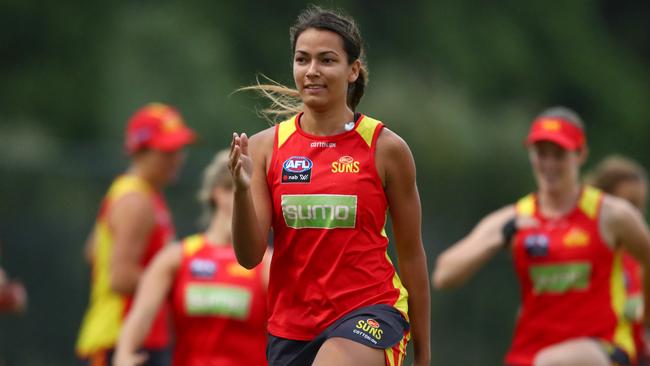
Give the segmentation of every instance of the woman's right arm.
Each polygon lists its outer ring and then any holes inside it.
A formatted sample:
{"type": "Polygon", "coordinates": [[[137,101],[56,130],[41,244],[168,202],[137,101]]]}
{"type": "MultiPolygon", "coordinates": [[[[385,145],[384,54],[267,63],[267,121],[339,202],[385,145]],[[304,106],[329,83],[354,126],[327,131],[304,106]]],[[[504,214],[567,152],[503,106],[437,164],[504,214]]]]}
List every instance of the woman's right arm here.
{"type": "Polygon", "coordinates": [[[113,366],[133,366],[143,364],[146,359],[146,355],[137,352],[142,344],[161,305],[169,293],[182,259],[182,245],[169,245],[160,252],[145,271],[138,286],[133,305],[123,325],[117,344],[113,362],[113,366]]]}
{"type": "Polygon", "coordinates": [[[232,225],[233,245],[239,263],[246,268],[251,269],[261,262],[267,247],[267,239],[271,224],[272,204],[266,180],[267,167],[273,150],[274,128],[269,128],[253,136],[249,140],[246,134],[233,134],[229,165],[234,181],[234,200],[232,225]]]}
{"type": "Polygon", "coordinates": [[[514,205],[509,205],[488,215],[474,228],[470,234],[456,243],[439,255],[432,277],[432,281],[435,288],[442,289],[460,286],[467,280],[504,246],[503,226],[516,216],[514,205]]]}

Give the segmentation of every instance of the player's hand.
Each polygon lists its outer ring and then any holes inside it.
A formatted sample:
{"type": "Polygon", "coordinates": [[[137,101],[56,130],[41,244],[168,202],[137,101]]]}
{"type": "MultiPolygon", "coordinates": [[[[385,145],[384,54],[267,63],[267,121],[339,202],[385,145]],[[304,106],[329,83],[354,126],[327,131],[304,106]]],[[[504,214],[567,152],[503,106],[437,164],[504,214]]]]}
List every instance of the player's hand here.
{"type": "Polygon", "coordinates": [[[135,352],[118,352],[114,356],[112,366],[137,366],[144,365],[148,357],[146,353],[142,352],[139,353],[135,352]]]}
{"type": "Polygon", "coordinates": [[[233,133],[233,137],[231,143],[230,152],[229,156],[230,160],[228,165],[234,180],[235,189],[249,189],[253,168],[252,161],[249,155],[248,148],[248,136],[244,133],[238,135],[237,133],[233,133]]]}

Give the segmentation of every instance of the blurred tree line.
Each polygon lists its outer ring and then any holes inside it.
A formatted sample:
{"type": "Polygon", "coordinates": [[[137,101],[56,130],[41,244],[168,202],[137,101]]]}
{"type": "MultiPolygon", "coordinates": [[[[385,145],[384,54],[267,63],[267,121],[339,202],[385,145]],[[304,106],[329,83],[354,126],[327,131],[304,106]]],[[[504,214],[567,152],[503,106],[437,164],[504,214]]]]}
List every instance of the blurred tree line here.
{"type": "MultiPolygon", "coordinates": [[[[216,150],[226,147],[233,130],[255,133],[268,125],[255,114],[263,101],[253,95],[233,92],[236,88],[253,83],[260,72],[286,84],[292,84],[288,29],[305,3],[300,1],[116,1],[103,3],[74,0],[55,2],[4,0],[0,3],[0,212],[0,265],[27,284],[30,298],[29,310],[19,317],[0,317],[0,365],[69,365],[74,363],[73,345],[88,295],[89,271],[80,253],[101,199],[111,179],[128,164],[121,145],[125,121],[136,108],[152,100],[175,104],[203,138],[190,152],[181,180],[167,191],[180,237],[195,232],[199,206],[194,199],[201,171],[216,150]]],[[[384,121],[408,142],[416,159],[424,217],[424,238],[431,265],[439,252],[465,234],[484,214],[514,200],[534,188],[522,142],[531,119],[546,106],[563,104],[575,109],[586,121],[591,153],[590,165],[611,152],[625,153],[649,167],[650,75],[650,3],[642,1],[515,1],[483,2],[451,0],[397,2],[377,1],[322,1],[319,5],[343,9],[356,18],[365,37],[371,81],[360,110],[384,121]]],[[[508,346],[519,294],[507,254],[502,254],[463,289],[432,293],[433,365],[497,365],[508,346]]]]}

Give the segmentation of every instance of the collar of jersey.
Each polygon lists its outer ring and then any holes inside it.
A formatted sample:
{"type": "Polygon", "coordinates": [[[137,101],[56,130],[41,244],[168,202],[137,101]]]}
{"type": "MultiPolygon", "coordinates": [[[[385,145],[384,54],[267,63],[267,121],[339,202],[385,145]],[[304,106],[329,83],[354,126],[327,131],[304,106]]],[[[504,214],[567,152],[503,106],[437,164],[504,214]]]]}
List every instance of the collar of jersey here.
{"type": "Polygon", "coordinates": [[[294,117],[295,128],[297,132],[307,138],[315,140],[320,140],[333,141],[341,139],[351,134],[355,133],[358,126],[365,116],[364,114],[359,113],[359,117],[355,122],[354,128],[351,129],[351,130],[332,135],[324,136],[313,135],[308,133],[302,129],[299,122],[303,112],[301,112],[294,117]]]}

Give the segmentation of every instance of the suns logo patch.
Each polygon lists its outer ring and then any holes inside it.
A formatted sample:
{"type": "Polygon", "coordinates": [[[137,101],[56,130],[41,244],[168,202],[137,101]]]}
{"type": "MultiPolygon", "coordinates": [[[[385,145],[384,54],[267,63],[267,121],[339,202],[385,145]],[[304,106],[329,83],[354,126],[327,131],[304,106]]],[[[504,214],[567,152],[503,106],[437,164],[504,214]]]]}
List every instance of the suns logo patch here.
{"type": "Polygon", "coordinates": [[[339,158],[338,160],[331,163],[331,169],[332,173],[351,173],[355,174],[360,172],[360,162],[355,160],[353,157],[347,155],[339,158]]]}
{"type": "Polygon", "coordinates": [[[590,241],[589,233],[584,230],[580,228],[573,228],[565,234],[563,238],[563,242],[566,247],[583,247],[588,245],[590,241]]]}

